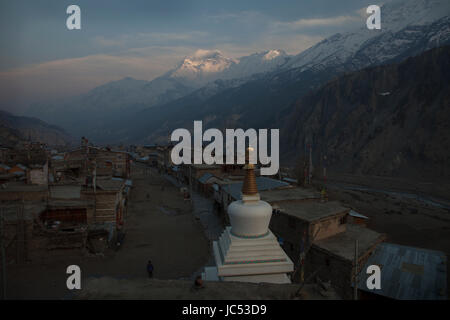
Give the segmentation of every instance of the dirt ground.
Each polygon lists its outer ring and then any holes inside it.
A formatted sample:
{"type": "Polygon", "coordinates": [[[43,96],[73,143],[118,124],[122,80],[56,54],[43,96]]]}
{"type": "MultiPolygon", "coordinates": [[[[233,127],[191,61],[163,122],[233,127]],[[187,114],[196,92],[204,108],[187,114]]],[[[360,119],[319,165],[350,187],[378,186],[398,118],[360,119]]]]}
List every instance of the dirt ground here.
{"type": "Polygon", "coordinates": [[[66,288],[66,267],[72,264],[80,265],[82,276],[82,291],[84,282],[87,278],[108,277],[115,279],[135,279],[147,277],[146,268],[147,261],[151,259],[154,266],[154,279],[190,279],[197,270],[207,263],[210,253],[209,243],[204,234],[201,224],[194,218],[189,203],[183,200],[183,196],[178,189],[153,170],[145,170],[140,167],[133,166],[132,173],[133,186],[124,228],[126,234],[124,242],[118,251],[109,250],[102,256],[95,256],[84,254],[78,251],[56,252],[48,252],[44,261],[20,266],[7,266],[7,299],[44,299],[51,298],[58,299],[71,298],[74,293],[66,288]]]}
{"type": "Polygon", "coordinates": [[[199,289],[195,289],[192,282],[180,280],[176,281],[172,280],[140,279],[126,280],[106,278],[92,278],[87,281],[85,290],[75,297],[75,299],[148,299],[157,300],[161,299],[180,300],[258,300],[262,299],[281,300],[297,299],[300,300],[339,300],[340,298],[332,288],[327,287],[326,291],[323,287],[316,284],[306,284],[298,295],[300,285],[296,284],[245,283],[239,282],[205,282],[203,287],[199,289]]]}

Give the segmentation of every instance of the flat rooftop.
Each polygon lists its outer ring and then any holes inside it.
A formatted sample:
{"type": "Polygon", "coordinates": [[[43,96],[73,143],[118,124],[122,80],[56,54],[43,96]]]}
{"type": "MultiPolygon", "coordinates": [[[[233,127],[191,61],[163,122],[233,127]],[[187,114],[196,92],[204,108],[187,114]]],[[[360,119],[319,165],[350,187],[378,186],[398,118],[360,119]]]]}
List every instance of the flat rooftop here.
{"type": "Polygon", "coordinates": [[[325,239],[314,241],[313,246],[326,251],[336,256],[350,261],[354,261],[355,245],[355,240],[358,240],[358,254],[360,257],[365,254],[385,239],[385,235],[367,228],[361,227],[357,225],[347,224],[346,232],[340,233],[325,239]]]}
{"type": "Polygon", "coordinates": [[[346,214],[350,209],[343,206],[337,201],[321,202],[304,202],[287,201],[278,203],[279,209],[284,213],[298,218],[309,222],[313,222],[317,221],[333,216],[346,214]]]}
{"type": "Polygon", "coordinates": [[[305,188],[296,187],[294,188],[289,188],[270,190],[261,191],[260,193],[261,199],[267,202],[271,203],[275,203],[280,201],[293,200],[303,200],[316,199],[320,199],[320,193],[313,189],[309,189],[305,188]]]}

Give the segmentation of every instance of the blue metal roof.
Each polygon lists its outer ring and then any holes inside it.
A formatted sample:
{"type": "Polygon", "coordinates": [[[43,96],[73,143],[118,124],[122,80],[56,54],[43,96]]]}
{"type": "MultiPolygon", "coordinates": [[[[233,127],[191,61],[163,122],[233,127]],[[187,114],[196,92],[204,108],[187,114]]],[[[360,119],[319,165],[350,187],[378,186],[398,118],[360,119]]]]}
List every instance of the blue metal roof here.
{"type": "MultiPolygon", "coordinates": [[[[282,187],[289,186],[289,183],[282,181],[270,178],[264,177],[256,177],[256,182],[258,191],[270,190],[275,189],[282,187]]],[[[237,183],[233,183],[222,186],[225,192],[229,193],[234,200],[237,200],[241,198],[241,191],[243,182],[239,182],[237,183]]]]}
{"type": "Polygon", "coordinates": [[[443,252],[399,245],[390,243],[383,243],[378,245],[374,252],[368,259],[359,276],[358,287],[361,290],[373,293],[394,299],[411,300],[442,300],[447,298],[447,260],[446,256],[443,252]],[[378,265],[381,270],[381,289],[368,290],[366,282],[368,276],[366,273],[367,267],[371,265],[378,265]]]}
{"type": "Polygon", "coordinates": [[[199,182],[203,184],[205,184],[207,181],[209,179],[214,176],[212,175],[214,174],[209,173],[205,173],[204,175],[199,178],[199,182]]]}
{"type": "Polygon", "coordinates": [[[357,212],[353,210],[350,210],[349,215],[355,217],[365,219],[369,219],[368,217],[357,212]]]}
{"type": "Polygon", "coordinates": [[[286,177],[281,180],[291,183],[298,183],[298,180],[297,179],[293,179],[288,177],[286,177]]]}

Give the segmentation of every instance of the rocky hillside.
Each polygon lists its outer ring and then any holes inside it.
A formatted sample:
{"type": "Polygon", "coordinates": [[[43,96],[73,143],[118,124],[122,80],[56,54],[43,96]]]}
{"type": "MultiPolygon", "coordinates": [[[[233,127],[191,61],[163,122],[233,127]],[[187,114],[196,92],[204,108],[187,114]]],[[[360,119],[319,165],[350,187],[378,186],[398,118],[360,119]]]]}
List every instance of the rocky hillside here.
{"type": "Polygon", "coordinates": [[[62,129],[56,126],[50,125],[36,118],[17,116],[11,114],[5,111],[0,111],[0,144],[7,146],[14,146],[17,142],[31,139],[31,141],[42,142],[47,144],[56,146],[59,145],[66,145],[73,142],[74,138],[69,135],[62,129]]]}
{"type": "Polygon", "coordinates": [[[327,155],[329,166],[340,172],[409,177],[417,178],[431,176],[450,177],[450,103],[450,46],[430,50],[419,56],[407,59],[402,63],[365,69],[340,77],[299,100],[292,111],[280,121],[282,148],[292,161],[303,152],[305,143],[312,143],[316,165],[320,163],[321,155],[327,155]]]}
{"type": "Polygon", "coordinates": [[[2,125],[0,125],[0,145],[3,147],[13,147],[23,141],[24,141],[22,136],[21,135],[18,131],[11,128],[6,127],[2,125]]]}

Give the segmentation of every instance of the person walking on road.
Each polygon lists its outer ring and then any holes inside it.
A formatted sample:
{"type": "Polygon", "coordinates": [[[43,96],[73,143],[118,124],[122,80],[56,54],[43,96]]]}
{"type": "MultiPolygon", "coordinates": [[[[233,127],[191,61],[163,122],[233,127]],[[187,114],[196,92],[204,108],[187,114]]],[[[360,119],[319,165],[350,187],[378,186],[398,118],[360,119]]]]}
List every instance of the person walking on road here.
{"type": "Polygon", "coordinates": [[[152,278],[153,276],[154,267],[151,261],[149,260],[147,264],[147,270],[149,278],[152,278]]]}

